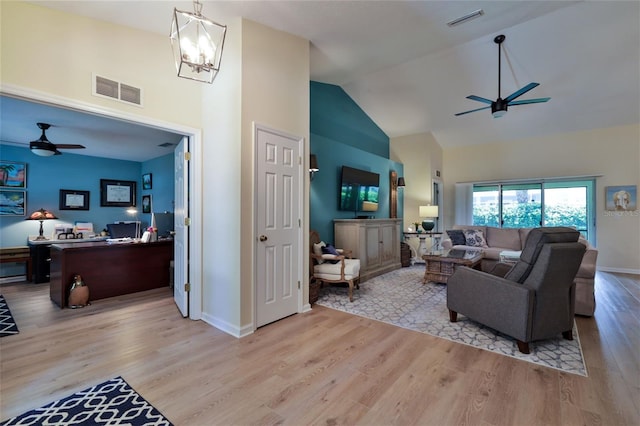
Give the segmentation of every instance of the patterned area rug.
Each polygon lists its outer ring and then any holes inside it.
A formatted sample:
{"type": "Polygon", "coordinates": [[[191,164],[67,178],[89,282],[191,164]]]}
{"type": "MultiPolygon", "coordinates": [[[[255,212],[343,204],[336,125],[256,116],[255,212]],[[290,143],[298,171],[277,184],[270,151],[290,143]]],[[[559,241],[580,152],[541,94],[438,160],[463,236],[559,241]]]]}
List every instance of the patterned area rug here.
{"type": "Polygon", "coordinates": [[[0,295],[0,337],[17,334],[19,333],[17,326],[8,306],[4,297],[5,296],[0,295]]]}
{"type": "Polygon", "coordinates": [[[371,279],[361,284],[359,290],[354,289],[354,300],[351,304],[348,299],[348,288],[337,286],[326,286],[320,290],[318,304],[327,307],[388,323],[482,349],[575,374],[587,376],[577,329],[574,322],[574,341],[564,340],[561,335],[554,339],[532,342],[530,345],[531,353],[527,355],[518,351],[515,339],[471,321],[463,315],[459,315],[457,323],[450,323],[446,304],[446,285],[433,283],[421,284],[424,273],[424,265],[417,265],[400,269],[371,279]]]}
{"type": "Polygon", "coordinates": [[[151,405],[126,383],[122,377],[117,377],[40,408],[28,412],[2,423],[3,426],[7,425],[136,425],[173,425],[160,412],[151,405]]]}

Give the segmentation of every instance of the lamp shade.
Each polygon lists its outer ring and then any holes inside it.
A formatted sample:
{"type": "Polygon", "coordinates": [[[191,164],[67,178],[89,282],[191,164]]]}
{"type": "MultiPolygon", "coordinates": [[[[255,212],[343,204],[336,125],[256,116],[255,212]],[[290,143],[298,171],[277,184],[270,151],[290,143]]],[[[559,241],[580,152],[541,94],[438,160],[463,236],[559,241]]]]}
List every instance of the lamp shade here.
{"type": "Polygon", "coordinates": [[[28,220],[40,220],[40,221],[52,219],[57,219],[57,217],[51,212],[42,208],[32,213],[27,219],[28,220]]]}
{"type": "Polygon", "coordinates": [[[399,177],[397,181],[397,185],[398,187],[402,187],[406,186],[404,177],[399,177]]]}
{"type": "Polygon", "coordinates": [[[438,216],[438,208],[437,204],[436,206],[429,205],[427,206],[420,206],[419,209],[419,215],[420,217],[429,218],[437,218],[438,216]]]}

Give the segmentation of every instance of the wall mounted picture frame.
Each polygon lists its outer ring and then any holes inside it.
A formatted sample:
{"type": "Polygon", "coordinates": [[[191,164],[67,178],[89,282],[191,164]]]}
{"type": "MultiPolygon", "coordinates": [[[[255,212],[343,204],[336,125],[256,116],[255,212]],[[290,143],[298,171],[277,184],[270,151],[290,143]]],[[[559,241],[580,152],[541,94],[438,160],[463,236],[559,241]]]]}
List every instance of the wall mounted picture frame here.
{"type": "Polygon", "coordinates": [[[611,186],[605,187],[605,211],[633,211],[637,210],[637,185],[622,185],[620,186],[611,186]]]}
{"type": "Polygon", "coordinates": [[[100,206],[105,207],[132,207],[136,206],[136,182],[132,181],[107,179],[100,179],[100,206]]]}
{"type": "Polygon", "coordinates": [[[26,188],[26,163],[6,161],[4,160],[0,160],[0,187],[5,188],[26,188]]]}
{"type": "Polygon", "coordinates": [[[143,195],[142,198],[142,213],[151,213],[152,211],[152,196],[150,195],[143,195]]]}
{"type": "Polygon", "coordinates": [[[25,216],[26,206],[26,191],[20,190],[10,190],[0,189],[0,216],[25,216]]]}
{"type": "Polygon", "coordinates": [[[75,190],[59,189],[59,210],[90,210],[90,191],[80,190],[75,190]]]}
{"type": "Polygon", "coordinates": [[[146,173],[148,174],[143,174],[142,179],[142,184],[143,190],[148,190],[152,189],[152,173],[146,173]]]}

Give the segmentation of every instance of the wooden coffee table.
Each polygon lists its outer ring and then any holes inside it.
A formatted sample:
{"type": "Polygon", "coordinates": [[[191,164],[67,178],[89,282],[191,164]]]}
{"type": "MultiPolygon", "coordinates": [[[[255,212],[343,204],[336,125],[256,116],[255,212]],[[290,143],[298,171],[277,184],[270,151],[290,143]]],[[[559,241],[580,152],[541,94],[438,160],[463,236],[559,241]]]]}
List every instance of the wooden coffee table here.
{"type": "Polygon", "coordinates": [[[452,249],[440,253],[426,254],[421,257],[425,260],[426,269],[423,280],[423,284],[429,281],[440,283],[447,283],[448,279],[454,272],[457,266],[465,266],[476,269],[480,269],[481,261],[484,253],[480,250],[472,250],[452,249]]]}

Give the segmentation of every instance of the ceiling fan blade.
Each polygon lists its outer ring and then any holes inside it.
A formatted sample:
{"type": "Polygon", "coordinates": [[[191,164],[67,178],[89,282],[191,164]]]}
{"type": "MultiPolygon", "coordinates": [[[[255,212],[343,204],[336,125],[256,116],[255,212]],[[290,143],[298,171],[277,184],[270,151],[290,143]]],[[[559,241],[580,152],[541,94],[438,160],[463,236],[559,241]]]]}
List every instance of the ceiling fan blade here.
{"type": "Polygon", "coordinates": [[[506,102],[510,102],[520,96],[538,86],[539,86],[539,83],[532,82],[508,96],[505,100],[506,102]]]}
{"type": "Polygon", "coordinates": [[[59,149],[85,149],[86,147],[82,145],[76,144],[56,144],[56,148],[59,149]]]}
{"type": "Polygon", "coordinates": [[[489,105],[488,107],[484,107],[467,111],[459,113],[456,113],[455,116],[465,115],[466,114],[474,112],[491,108],[489,105]]]}
{"type": "Polygon", "coordinates": [[[465,98],[477,101],[491,105],[493,101],[485,98],[474,95],[470,95],[465,98]]]}
{"type": "Polygon", "coordinates": [[[521,105],[526,104],[541,103],[546,102],[552,98],[548,97],[545,97],[547,98],[540,98],[524,100],[517,101],[513,101],[508,103],[508,106],[521,105]]]}

